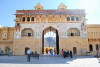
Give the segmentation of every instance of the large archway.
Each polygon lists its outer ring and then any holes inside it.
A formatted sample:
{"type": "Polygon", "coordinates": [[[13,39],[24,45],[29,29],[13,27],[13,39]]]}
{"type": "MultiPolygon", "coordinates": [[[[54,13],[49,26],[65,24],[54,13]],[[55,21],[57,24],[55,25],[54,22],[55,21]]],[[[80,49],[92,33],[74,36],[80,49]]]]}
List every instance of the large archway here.
{"type": "Polygon", "coordinates": [[[42,54],[50,54],[49,51],[52,50],[54,55],[56,53],[58,56],[59,52],[59,39],[58,30],[50,26],[50,27],[47,28],[43,30],[42,37],[42,54]]]}

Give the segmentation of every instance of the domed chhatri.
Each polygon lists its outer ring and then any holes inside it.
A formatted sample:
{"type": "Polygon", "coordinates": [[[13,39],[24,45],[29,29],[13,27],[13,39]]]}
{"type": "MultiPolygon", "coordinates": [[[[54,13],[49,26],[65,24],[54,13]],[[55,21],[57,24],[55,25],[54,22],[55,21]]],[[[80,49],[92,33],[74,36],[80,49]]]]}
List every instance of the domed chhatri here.
{"type": "Polygon", "coordinates": [[[35,9],[36,10],[43,10],[43,6],[39,3],[34,7],[35,9]]]}
{"type": "Polygon", "coordinates": [[[63,3],[62,3],[58,6],[58,10],[66,10],[67,8],[67,6],[63,3]]]}

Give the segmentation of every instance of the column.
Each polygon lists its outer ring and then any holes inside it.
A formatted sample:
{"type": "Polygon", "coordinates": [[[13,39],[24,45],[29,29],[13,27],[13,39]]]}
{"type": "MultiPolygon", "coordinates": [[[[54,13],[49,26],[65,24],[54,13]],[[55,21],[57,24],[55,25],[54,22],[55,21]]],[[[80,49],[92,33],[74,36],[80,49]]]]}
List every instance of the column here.
{"type": "Polygon", "coordinates": [[[61,15],[59,16],[60,18],[60,23],[61,21],[61,15]]]}
{"type": "Polygon", "coordinates": [[[66,18],[66,14],[65,17],[65,22],[67,22],[66,18]]]}
{"type": "Polygon", "coordinates": [[[34,22],[36,22],[36,15],[34,18],[34,22]]]}
{"type": "Polygon", "coordinates": [[[25,17],[25,22],[27,22],[27,17],[25,17]]]}
{"type": "Polygon", "coordinates": [[[51,17],[53,17],[52,22],[57,22],[53,20],[56,18],[53,16],[51,17]]]}
{"type": "Polygon", "coordinates": [[[48,16],[46,14],[46,23],[48,23],[48,16]]]}
{"type": "Polygon", "coordinates": [[[30,18],[30,23],[31,21],[31,16],[30,18]]]}
{"type": "Polygon", "coordinates": [[[40,17],[40,24],[41,22],[41,15],[40,17]]]}

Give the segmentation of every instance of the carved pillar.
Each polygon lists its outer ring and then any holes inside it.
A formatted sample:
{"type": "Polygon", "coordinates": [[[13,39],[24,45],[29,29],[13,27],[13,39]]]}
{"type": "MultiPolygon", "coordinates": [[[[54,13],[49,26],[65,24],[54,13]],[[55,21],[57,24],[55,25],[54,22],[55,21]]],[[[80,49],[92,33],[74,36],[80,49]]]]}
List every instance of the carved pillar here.
{"type": "Polygon", "coordinates": [[[52,22],[57,22],[53,20],[55,20],[55,16],[53,14],[52,18],[53,16],[52,22]]]}
{"type": "Polygon", "coordinates": [[[60,23],[61,21],[61,15],[59,16],[60,18],[60,23]]]}
{"type": "Polygon", "coordinates": [[[35,15],[34,22],[36,22],[36,17],[35,15]]]}
{"type": "Polygon", "coordinates": [[[25,16],[25,22],[27,22],[27,16],[25,16]]]}
{"type": "Polygon", "coordinates": [[[48,15],[46,15],[46,23],[48,23],[48,15]]]}
{"type": "Polygon", "coordinates": [[[40,17],[40,24],[41,22],[41,15],[40,17]]]}
{"type": "Polygon", "coordinates": [[[66,14],[65,17],[65,23],[67,21],[66,18],[66,14]]]}
{"type": "Polygon", "coordinates": [[[30,23],[31,21],[31,16],[30,18],[30,23]]]}

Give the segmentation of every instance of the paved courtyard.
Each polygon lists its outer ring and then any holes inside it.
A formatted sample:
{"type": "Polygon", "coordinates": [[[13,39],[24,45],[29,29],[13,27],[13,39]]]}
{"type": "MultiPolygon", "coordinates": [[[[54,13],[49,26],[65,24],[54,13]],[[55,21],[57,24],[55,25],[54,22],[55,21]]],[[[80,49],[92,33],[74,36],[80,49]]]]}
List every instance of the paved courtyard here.
{"type": "Polygon", "coordinates": [[[74,66],[75,66],[79,67],[77,66],[82,67],[100,67],[100,63],[98,62],[100,62],[100,58],[98,59],[94,57],[90,56],[79,56],[72,58],[65,58],[65,59],[59,56],[40,56],[40,59],[39,60],[35,58],[31,58],[31,62],[27,62],[26,59],[27,61],[26,56],[0,56],[0,64],[65,64],[69,66],[69,65],[74,66]]]}

